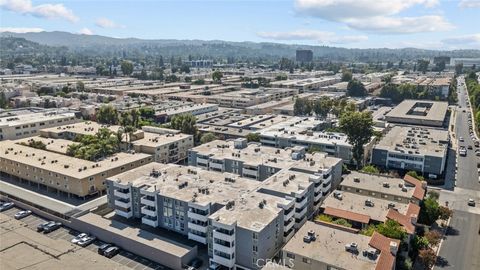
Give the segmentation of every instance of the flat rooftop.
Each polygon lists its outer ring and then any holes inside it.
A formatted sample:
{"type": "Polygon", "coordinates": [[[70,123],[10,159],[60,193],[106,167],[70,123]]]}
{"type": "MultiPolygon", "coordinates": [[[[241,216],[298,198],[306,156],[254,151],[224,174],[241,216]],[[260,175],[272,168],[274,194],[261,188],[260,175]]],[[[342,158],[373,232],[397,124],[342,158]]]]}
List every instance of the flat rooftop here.
{"type": "Polygon", "coordinates": [[[388,121],[409,120],[419,120],[439,122],[443,122],[446,116],[448,108],[448,103],[446,102],[423,100],[404,100],[386,115],[388,121]]]}
{"type": "Polygon", "coordinates": [[[0,114],[0,126],[11,126],[26,125],[40,122],[45,121],[51,121],[55,120],[58,121],[67,118],[75,118],[75,112],[59,109],[60,110],[54,109],[56,110],[33,111],[29,111],[21,110],[17,113],[14,111],[8,111],[0,114]]]}
{"type": "Polygon", "coordinates": [[[448,147],[449,137],[448,130],[420,127],[404,126],[396,125],[385,135],[382,138],[374,148],[377,149],[382,149],[400,154],[407,154],[411,155],[445,157],[448,147]]]}
{"type": "MultiPolygon", "coordinates": [[[[342,192],[342,200],[335,198],[332,193],[323,201],[322,205],[323,209],[328,207],[352,212],[368,216],[373,220],[381,222],[385,221],[390,208],[389,209],[389,205],[392,201],[355,193],[349,192],[342,192]],[[364,202],[368,199],[374,203],[374,207],[366,206],[364,202]]],[[[408,208],[408,204],[398,203],[400,202],[395,202],[395,208],[401,213],[405,214],[408,208]]]]}
{"type": "Polygon", "coordinates": [[[211,158],[221,160],[225,159],[240,160],[245,163],[243,164],[255,166],[262,165],[274,167],[281,169],[292,167],[296,167],[312,171],[317,171],[325,168],[329,168],[338,163],[341,159],[330,157],[325,153],[306,154],[307,162],[303,159],[297,160],[292,159],[293,148],[280,149],[271,147],[263,146],[258,143],[248,143],[246,147],[241,149],[234,148],[235,141],[233,140],[224,141],[220,140],[216,140],[214,141],[200,145],[191,149],[192,151],[196,151],[199,155],[208,156],[211,158]]]}
{"type": "Polygon", "coordinates": [[[343,269],[368,270],[375,270],[378,259],[374,260],[362,256],[362,252],[371,248],[369,244],[371,237],[353,233],[329,227],[317,224],[308,220],[294,235],[283,248],[283,252],[288,252],[300,255],[304,257],[343,269]],[[358,245],[359,255],[355,255],[345,250],[345,245],[355,243],[358,245]],[[303,239],[309,231],[314,231],[316,240],[306,244],[303,239]]]}
{"type": "Polygon", "coordinates": [[[41,132],[45,132],[57,134],[65,132],[70,132],[76,134],[87,135],[91,135],[96,134],[99,130],[103,128],[107,128],[113,132],[117,132],[121,126],[115,125],[103,125],[96,122],[90,121],[86,121],[77,123],[50,128],[42,129],[41,132]]]}
{"type": "Polygon", "coordinates": [[[156,133],[144,132],[144,138],[133,141],[132,142],[133,145],[143,146],[150,147],[156,147],[174,142],[181,140],[185,140],[189,138],[193,141],[193,136],[191,135],[186,134],[182,133],[172,134],[158,134],[156,133]]]}
{"type": "Polygon", "coordinates": [[[135,241],[155,248],[163,252],[171,254],[178,257],[182,257],[188,254],[193,247],[188,246],[178,242],[173,242],[173,239],[165,238],[157,234],[151,233],[145,230],[124,224],[119,221],[104,218],[96,214],[88,213],[77,218],[80,219],[78,220],[94,225],[103,229],[122,236],[122,237],[126,237],[135,241]]]}
{"type": "Polygon", "coordinates": [[[353,189],[359,188],[364,190],[368,190],[372,192],[377,192],[385,194],[389,194],[402,197],[411,198],[415,191],[415,186],[408,183],[404,179],[387,176],[372,174],[362,173],[353,171],[349,174],[345,175],[343,180],[341,184],[342,188],[349,187],[353,189]],[[385,187],[383,183],[388,183],[390,187],[385,187]],[[401,191],[403,186],[407,191],[401,191]]]}
{"type": "Polygon", "coordinates": [[[94,175],[119,167],[124,166],[133,162],[147,159],[151,157],[150,155],[139,153],[132,154],[121,152],[111,156],[103,160],[96,162],[85,160],[43,150],[17,144],[12,141],[0,141],[0,153],[2,153],[1,159],[11,160],[34,167],[41,168],[45,170],[52,171],[62,175],[74,178],[81,179],[94,175]]]}
{"type": "Polygon", "coordinates": [[[229,209],[221,209],[215,213],[215,217],[219,217],[222,221],[230,223],[236,221],[238,226],[246,227],[253,230],[259,230],[276,218],[278,213],[281,209],[277,207],[277,202],[288,203],[286,199],[259,193],[256,189],[263,183],[255,180],[243,178],[237,175],[203,170],[195,167],[172,164],[149,163],[145,165],[108,178],[110,180],[121,185],[131,185],[152,193],[158,193],[164,196],[201,205],[218,204],[225,206],[230,202],[234,201],[234,207],[229,209]],[[259,208],[259,202],[267,201],[266,207],[259,208]],[[159,177],[151,175],[151,171],[159,171],[159,177]]]}
{"type": "Polygon", "coordinates": [[[61,139],[56,139],[46,138],[38,136],[33,136],[35,137],[30,137],[22,139],[17,140],[13,141],[18,144],[26,144],[28,145],[30,141],[40,142],[44,143],[46,146],[46,150],[48,151],[65,155],[67,151],[69,145],[76,144],[75,142],[69,140],[61,139]]]}

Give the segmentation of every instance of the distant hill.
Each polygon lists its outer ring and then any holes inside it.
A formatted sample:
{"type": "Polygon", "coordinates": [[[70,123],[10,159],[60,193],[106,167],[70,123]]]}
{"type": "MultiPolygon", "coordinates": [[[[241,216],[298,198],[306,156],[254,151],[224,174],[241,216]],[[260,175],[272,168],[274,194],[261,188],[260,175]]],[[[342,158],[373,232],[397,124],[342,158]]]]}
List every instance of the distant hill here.
{"type": "Polygon", "coordinates": [[[138,55],[188,56],[222,58],[233,57],[238,58],[254,58],[275,59],[281,57],[294,57],[296,48],[312,49],[315,58],[324,60],[343,61],[385,62],[386,61],[413,60],[421,58],[447,55],[453,57],[480,57],[480,50],[462,50],[448,51],[426,50],[413,48],[395,49],[378,48],[374,49],[352,49],[324,46],[290,45],[275,43],[234,42],[215,40],[210,41],[198,40],[181,40],[163,39],[151,40],[132,38],[115,38],[97,35],[90,35],[76,34],[65,32],[56,31],[52,32],[24,33],[16,33],[6,32],[0,33],[0,38],[5,37],[23,38],[43,45],[68,47],[73,52],[80,52],[91,55],[110,55],[133,54],[138,55]]]}

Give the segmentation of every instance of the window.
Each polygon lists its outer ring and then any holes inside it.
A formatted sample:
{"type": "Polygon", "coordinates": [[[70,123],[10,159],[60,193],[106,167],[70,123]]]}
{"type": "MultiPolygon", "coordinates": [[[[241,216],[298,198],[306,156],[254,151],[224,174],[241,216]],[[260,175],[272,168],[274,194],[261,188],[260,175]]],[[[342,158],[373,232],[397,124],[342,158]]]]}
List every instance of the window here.
{"type": "Polygon", "coordinates": [[[311,264],[311,260],[308,258],[304,258],[306,257],[302,258],[303,263],[311,264]]]}
{"type": "Polygon", "coordinates": [[[258,252],[258,246],[254,245],[253,246],[253,250],[254,252],[258,252]]]}
{"type": "Polygon", "coordinates": [[[287,252],[286,256],[289,258],[294,259],[295,259],[295,254],[294,254],[287,252]]]}

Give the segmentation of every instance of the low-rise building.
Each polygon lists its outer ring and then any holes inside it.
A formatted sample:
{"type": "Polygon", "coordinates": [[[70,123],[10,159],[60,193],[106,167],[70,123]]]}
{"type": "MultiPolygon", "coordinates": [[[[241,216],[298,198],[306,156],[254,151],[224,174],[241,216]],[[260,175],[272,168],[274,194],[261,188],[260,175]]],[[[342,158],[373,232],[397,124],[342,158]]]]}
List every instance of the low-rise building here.
{"type": "Polygon", "coordinates": [[[11,110],[0,113],[0,140],[13,140],[38,135],[41,129],[52,127],[56,127],[61,125],[77,123],[81,120],[77,118],[76,113],[68,110],[57,109],[24,108],[26,109],[11,110]]]}
{"type": "Polygon", "coordinates": [[[436,178],[444,173],[447,158],[449,141],[449,135],[447,130],[431,128],[406,126],[397,126],[391,128],[389,132],[373,147],[371,158],[371,163],[383,168],[407,171],[413,170],[423,174],[431,178],[436,178]]]}
{"type": "Polygon", "coordinates": [[[140,139],[131,142],[136,152],[151,154],[156,162],[165,163],[176,162],[181,161],[187,158],[187,151],[194,146],[194,140],[193,135],[183,134],[184,133],[170,134],[159,134],[147,132],[144,132],[144,137],[140,139]]]}
{"type": "Polygon", "coordinates": [[[77,158],[58,153],[58,151],[52,152],[23,145],[8,140],[0,142],[0,172],[5,175],[20,181],[27,181],[33,185],[40,189],[62,193],[68,196],[74,196],[83,198],[87,196],[91,196],[104,193],[105,188],[105,180],[106,178],[145,164],[151,162],[153,158],[147,154],[118,153],[97,162],[90,161],[77,158]]]}
{"type": "Polygon", "coordinates": [[[255,263],[260,259],[270,259],[278,253],[280,249],[294,234],[317,210],[321,201],[330,191],[333,168],[326,168],[310,163],[286,168],[261,181],[220,170],[205,170],[197,167],[172,164],[151,163],[146,165],[109,178],[107,182],[108,190],[108,203],[115,211],[118,216],[140,220],[144,224],[168,229],[207,246],[210,259],[209,263],[211,267],[222,266],[229,268],[235,267],[253,269],[262,268],[255,263]]]}
{"type": "Polygon", "coordinates": [[[404,100],[392,110],[386,114],[385,119],[387,122],[394,123],[416,125],[440,127],[444,126],[446,121],[448,108],[448,103],[446,102],[423,100],[404,100]]]}
{"type": "Polygon", "coordinates": [[[282,259],[283,265],[300,270],[308,270],[312,269],[319,270],[344,269],[367,270],[394,270],[396,256],[400,245],[400,241],[386,237],[376,232],[371,236],[362,235],[353,230],[349,230],[323,224],[319,224],[308,221],[282,249],[282,259]]]}
{"type": "MultiPolygon", "coordinates": [[[[318,131],[330,125],[330,123],[321,121],[311,117],[292,117],[287,120],[259,131],[260,137],[260,142],[264,145],[279,148],[298,146],[313,150],[327,153],[331,156],[343,159],[344,163],[353,163],[352,147],[347,138],[346,134],[335,132],[328,132],[318,131]]],[[[370,155],[372,147],[376,139],[372,137],[372,140],[364,146],[365,159],[370,155]]]]}

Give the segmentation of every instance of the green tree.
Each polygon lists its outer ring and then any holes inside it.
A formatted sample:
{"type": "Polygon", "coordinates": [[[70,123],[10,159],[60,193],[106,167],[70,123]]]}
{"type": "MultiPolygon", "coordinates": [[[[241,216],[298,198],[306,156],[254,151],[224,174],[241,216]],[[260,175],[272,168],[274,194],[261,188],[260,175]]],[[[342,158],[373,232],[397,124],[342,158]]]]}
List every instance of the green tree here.
{"type": "Polygon", "coordinates": [[[361,170],[361,172],[372,174],[378,174],[381,172],[373,165],[366,165],[368,166],[364,166],[361,170]]]}
{"type": "Polygon", "coordinates": [[[218,139],[217,138],[213,133],[208,132],[208,133],[203,134],[200,139],[200,141],[203,145],[204,144],[218,139]]]}
{"type": "Polygon", "coordinates": [[[331,109],[331,100],[327,97],[321,97],[321,98],[315,101],[313,105],[313,111],[314,111],[316,115],[322,118],[326,118],[331,109]]]}
{"type": "Polygon", "coordinates": [[[247,134],[246,138],[248,142],[260,142],[260,135],[257,133],[250,133],[248,134],[247,134]]]}
{"type": "Polygon", "coordinates": [[[126,76],[130,76],[133,72],[133,63],[129,61],[122,61],[121,63],[121,67],[122,73],[126,76]]]}
{"type": "Polygon", "coordinates": [[[309,100],[305,98],[298,98],[295,100],[294,107],[294,115],[301,115],[299,116],[306,115],[310,115],[312,111],[312,102],[309,100]]]}
{"type": "Polygon", "coordinates": [[[388,220],[383,223],[379,224],[377,227],[377,232],[387,237],[395,239],[403,240],[407,235],[407,234],[403,227],[397,221],[388,219],[388,220]]]}
{"type": "Polygon", "coordinates": [[[112,124],[117,124],[118,120],[118,113],[116,109],[111,105],[102,105],[96,115],[96,118],[99,123],[105,124],[109,124],[114,125],[112,124]]]}
{"type": "Polygon", "coordinates": [[[429,64],[429,61],[428,60],[424,60],[422,59],[417,61],[418,67],[417,69],[424,74],[427,72],[429,64]]]}
{"type": "Polygon", "coordinates": [[[81,81],[77,81],[76,86],[76,90],[79,92],[83,92],[85,89],[84,83],[81,81]]]}
{"type": "Polygon", "coordinates": [[[343,219],[339,218],[341,219],[337,219],[332,222],[332,223],[343,226],[351,228],[352,227],[352,223],[351,225],[347,220],[343,219]]]}
{"type": "Polygon", "coordinates": [[[8,100],[7,99],[4,91],[1,91],[0,94],[0,108],[4,109],[7,108],[8,104],[8,100]]]}
{"type": "Polygon", "coordinates": [[[364,150],[364,145],[370,141],[373,135],[373,122],[371,114],[368,112],[345,112],[340,118],[340,127],[345,134],[347,135],[348,141],[352,146],[352,152],[354,161],[355,160],[357,168],[361,166],[363,158],[364,150]]]}
{"type": "Polygon", "coordinates": [[[440,215],[440,207],[437,199],[434,195],[430,194],[422,203],[419,217],[419,221],[427,225],[430,225],[438,219],[440,215]]]}
{"type": "Polygon", "coordinates": [[[353,79],[352,72],[346,69],[343,69],[342,72],[342,76],[341,80],[344,82],[349,82],[353,79]]]}
{"type": "Polygon", "coordinates": [[[349,96],[358,97],[366,96],[367,95],[367,91],[363,83],[355,79],[351,80],[350,80],[347,86],[347,92],[349,96]]]}
{"type": "Polygon", "coordinates": [[[436,254],[431,248],[427,248],[425,249],[421,249],[419,252],[418,257],[425,267],[427,269],[431,269],[434,265],[436,262],[436,254]]]}
{"type": "Polygon", "coordinates": [[[213,81],[217,83],[221,82],[222,77],[223,79],[223,74],[222,72],[217,70],[218,71],[214,71],[212,74],[212,77],[213,81]]]}
{"type": "Polygon", "coordinates": [[[170,123],[170,127],[174,129],[179,130],[183,133],[194,135],[196,135],[197,134],[196,119],[192,114],[182,114],[180,115],[176,115],[171,119],[170,123]]]}

